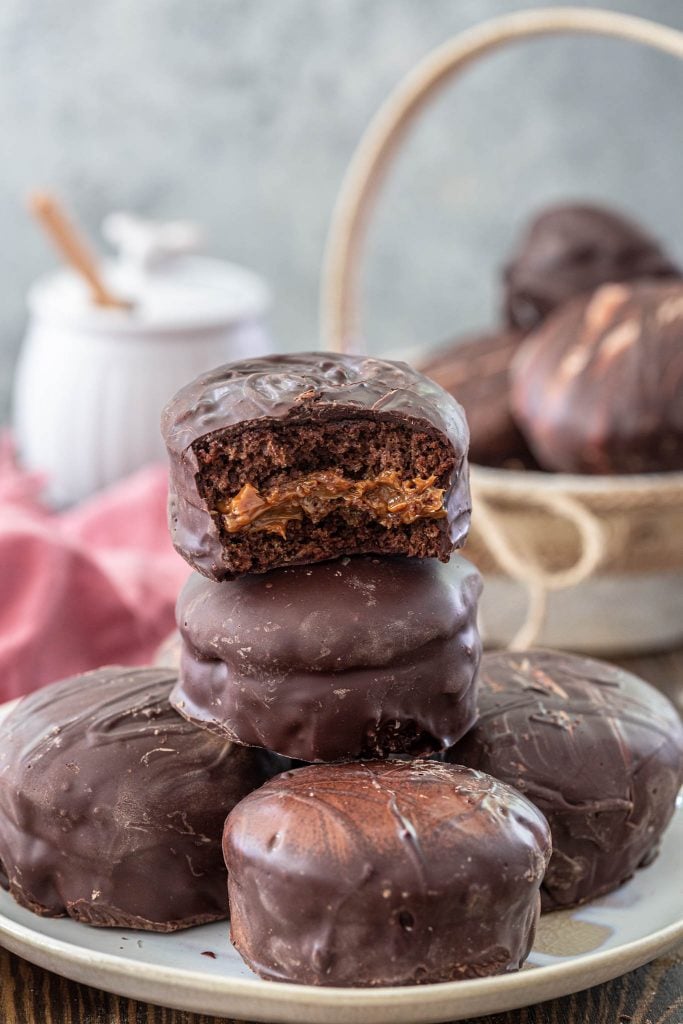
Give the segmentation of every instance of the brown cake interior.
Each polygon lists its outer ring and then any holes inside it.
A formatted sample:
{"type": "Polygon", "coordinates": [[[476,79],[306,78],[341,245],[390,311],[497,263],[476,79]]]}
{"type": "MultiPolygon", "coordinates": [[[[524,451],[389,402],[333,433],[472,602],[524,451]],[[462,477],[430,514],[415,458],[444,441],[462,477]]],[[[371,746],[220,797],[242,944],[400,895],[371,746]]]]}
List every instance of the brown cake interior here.
{"type": "Polygon", "coordinates": [[[437,433],[412,429],[409,423],[357,417],[326,421],[293,423],[271,420],[236,426],[201,437],[193,446],[199,467],[197,486],[218,527],[226,565],[232,573],[259,572],[290,562],[314,562],[348,553],[376,553],[447,557],[448,544],[444,537],[443,494],[454,468],[454,453],[437,433]]]}

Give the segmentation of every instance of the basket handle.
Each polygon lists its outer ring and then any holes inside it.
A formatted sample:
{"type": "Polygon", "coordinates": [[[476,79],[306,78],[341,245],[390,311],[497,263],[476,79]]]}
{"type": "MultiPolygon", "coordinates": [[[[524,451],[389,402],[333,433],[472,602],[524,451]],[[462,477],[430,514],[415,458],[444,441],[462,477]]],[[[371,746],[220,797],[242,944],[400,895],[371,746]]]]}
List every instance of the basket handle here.
{"type": "Polygon", "coordinates": [[[567,7],[521,11],[493,19],[460,34],[428,53],[388,96],[361,138],[346,173],[334,208],[325,250],[321,295],[321,341],[324,347],[340,352],[357,350],[362,346],[358,326],[358,289],[361,252],[370,215],[383,178],[410,125],[434,95],[460,72],[486,54],[521,39],[562,33],[600,35],[619,38],[649,46],[683,59],[683,32],[640,18],[605,10],[567,7]]]}

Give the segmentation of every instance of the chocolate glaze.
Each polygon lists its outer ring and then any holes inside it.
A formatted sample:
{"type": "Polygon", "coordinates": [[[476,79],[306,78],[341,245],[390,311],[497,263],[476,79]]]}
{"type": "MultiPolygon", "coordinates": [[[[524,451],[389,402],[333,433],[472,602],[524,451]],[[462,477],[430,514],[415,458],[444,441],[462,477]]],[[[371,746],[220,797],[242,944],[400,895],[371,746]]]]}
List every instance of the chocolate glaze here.
{"type": "Polygon", "coordinates": [[[192,727],[172,710],[167,699],[176,674],[166,669],[133,669],[108,667],[48,686],[24,699],[0,725],[0,882],[22,906],[44,916],[69,916],[87,924],[167,932],[227,917],[226,880],[220,845],[224,818],[235,803],[273,774],[276,765],[266,753],[238,747],[192,727]]]}
{"type": "Polygon", "coordinates": [[[568,204],[549,207],[534,219],[505,269],[505,312],[509,325],[527,330],[537,327],[556,308],[577,295],[588,292],[605,283],[645,279],[681,277],[681,272],[655,240],[638,226],[614,211],[587,204],[568,204]]]}
{"type": "Polygon", "coordinates": [[[296,423],[359,418],[407,424],[446,440],[454,452],[454,467],[444,498],[447,516],[442,522],[444,556],[464,543],[471,518],[467,462],[469,435],[464,413],[458,403],[437,385],[404,363],[331,353],[302,353],[274,356],[228,364],[199,377],[176,394],[162,413],[162,431],[170,458],[169,522],[173,541],[179,553],[199,571],[213,579],[227,579],[230,575],[223,563],[222,548],[216,523],[197,488],[198,461],[193,446],[199,439],[239,423],[245,426],[276,420],[296,423]]]}
{"type": "Polygon", "coordinates": [[[523,343],[513,363],[512,407],[515,415],[540,463],[546,468],[567,472],[603,474],[683,470],[683,281],[603,286],[587,298],[576,300],[560,309],[523,343]]]}
{"type": "Polygon", "coordinates": [[[470,431],[470,462],[493,466],[532,465],[533,459],[522,435],[513,420],[509,405],[510,386],[508,370],[524,336],[522,331],[510,329],[467,336],[455,340],[436,353],[419,369],[456,398],[465,410],[470,431]]]}
{"type": "Polygon", "coordinates": [[[545,815],[552,831],[553,853],[541,891],[543,911],[572,906],[613,890],[656,855],[660,839],[672,815],[678,790],[683,780],[683,728],[675,708],[661,693],[631,674],[607,663],[547,650],[484,654],[480,670],[479,723],[446,757],[486,772],[522,791],[545,815]]]}
{"type": "Polygon", "coordinates": [[[371,761],[307,767],[283,774],[246,799],[227,817],[223,848],[228,868],[232,941],[248,965],[264,978],[318,985],[363,986],[420,984],[517,971],[530,951],[538,915],[539,887],[550,853],[548,826],[541,814],[516,791],[479,772],[429,761],[395,762],[371,761]]]}
{"type": "Polygon", "coordinates": [[[360,557],[304,566],[293,566],[218,584],[193,575],[178,599],[177,620],[183,638],[180,677],[171,697],[175,708],[192,721],[244,744],[263,746],[284,755],[308,761],[389,754],[393,752],[428,753],[452,744],[474,723],[476,698],[474,681],[481,651],[475,616],[482,582],[476,569],[458,556],[445,567],[435,560],[360,557]]]}

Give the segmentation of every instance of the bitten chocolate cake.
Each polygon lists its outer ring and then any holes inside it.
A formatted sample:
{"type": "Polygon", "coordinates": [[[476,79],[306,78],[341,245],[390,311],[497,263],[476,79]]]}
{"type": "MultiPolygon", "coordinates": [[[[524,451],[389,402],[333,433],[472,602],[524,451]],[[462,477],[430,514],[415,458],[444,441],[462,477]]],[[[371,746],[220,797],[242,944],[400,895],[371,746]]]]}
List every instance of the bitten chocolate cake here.
{"type": "Polygon", "coordinates": [[[513,420],[509,403],[510,390],[509,367],[524,335],[515,329],[470,336],[453,342],[434,355],[428,363],[420,367],[421,371],[455,397],[465,410],[470,431],[470,462],[492,466],[527,466],[534,463],[527,444],[513,420]]]}
{"type": "Polygon", "coordinates": [[[673,813],[676,797],[683,780],[683,729],[676,710],[663,695],[630,673],[602,662],[549,650],[484,654],[480,670],[479,723],[446,757],[489,773],[524,793],[546,816],[552,832],[553,853],[541,891],[543,910],[569,907],[595,898],[617,887],[656,855],[660,839],[673,813]]]}
{"type": "Polygon", "coordinates": [[[400,753],[421,754],[439,750],[455,742],[476,720],[475,677],[481,651],[475,612],[482,584],[477,569],[458,556],[447,567],[432,559],[375,558],[364,556],[306,566],[293,566],[218,584],[194,574],[183,589],[177,605],[177,618],[183,641],[179,681],[172,694],[172,704],[190,720],[244,744],[263,746],[290,757],[311,761],[400,753]]]}
{"type": "Polygon", "coordinates": [[[539,910],[539,887],[550,853],[549,830],[544,818],[521,794],[483,774],[436,762],[382,762],[372,761],[308,767],[285,773],[242,801],[227,818],[223,850],[228,868],[232,941],[249,966],[264,978],[317,985],[368,986],[420,984],[517,971],[530,951],[539,910]]]}
{"type": "Polygon", "coordinates": [[[467,463],[468,432],[463,410],[449,394],[405,364],[329,353],[305,353],[259,359],[222,366],[182,389],[163,411],[162,429],[169,452],[171,476],[170,525],[175,547],[196,569],[211,579],[221,580],[293,563],[309,563],[358,552],[448,559],[451,551],[465,541],[470,515],[467,463]]]}
{"type": "Polygon", "coordinates": [[[656,241],[637,225],[615,212],[598,206],[583,204],[564,204],[548,208],[534,219],[505,269],[505,314],[510,325],[526,330],[536,327],[556,308],[577,295],[588,292],[605,283],[647,279],[681,277],[681,272],[656,241]]]}
{"type": "Polygon", "coordinates": [[[683,281],[603,286],[587,298],[577,299],[560,309],[524,341],[512,365],[512,410],[539,462],[547,469],[580,473],[642,473],[683,469],[683,281]]]}
{"type": "Polygon", "coordinates": [[[192,727],[172,710],[167,699],[176,674],[163,669],[130,669],[109,667],[45,687],[22,701],[0,725],[0,882],[21,905],[43,916],[68,916],[91,925],[169,932],[227,917],[226,880],[220,838],[227,813],[238,801],[275,772],[268,754],[238,747],[192,727]]]}

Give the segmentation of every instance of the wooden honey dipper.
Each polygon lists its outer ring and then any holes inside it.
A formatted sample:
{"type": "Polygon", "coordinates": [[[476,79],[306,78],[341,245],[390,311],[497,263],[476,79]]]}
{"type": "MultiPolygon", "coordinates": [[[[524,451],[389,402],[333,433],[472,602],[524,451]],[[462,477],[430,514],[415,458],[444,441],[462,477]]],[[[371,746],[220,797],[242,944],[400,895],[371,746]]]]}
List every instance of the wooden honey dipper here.
{"type": "Polygon", "coordinates": [[[96,258],[82,233],[68,216],[59,201],[48,192],[36,190],[30,193],[28,200],[29,209],[66,262],[85,280],[89,288],[92,300],[98,306],[110,308],[127,309],[131,307],[131,303],[113,294],[103,279],[96,258]]]}

